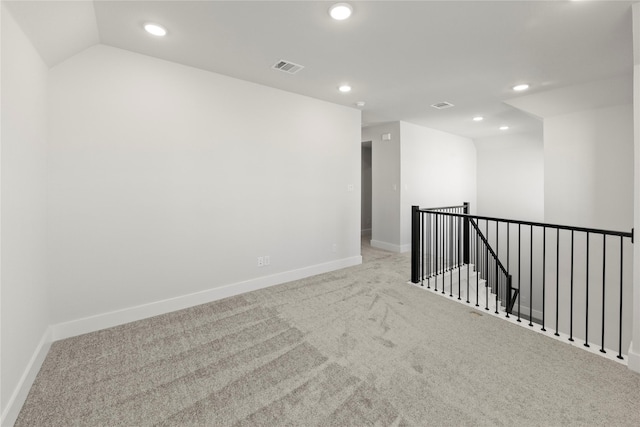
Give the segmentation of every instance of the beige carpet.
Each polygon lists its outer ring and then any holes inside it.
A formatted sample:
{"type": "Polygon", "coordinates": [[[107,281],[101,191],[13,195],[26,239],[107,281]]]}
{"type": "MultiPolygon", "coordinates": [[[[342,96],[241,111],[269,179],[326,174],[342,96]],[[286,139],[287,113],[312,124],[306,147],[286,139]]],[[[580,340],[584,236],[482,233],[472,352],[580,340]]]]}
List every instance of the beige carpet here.
{"type": "Polygon", "coordinates": [[[152,425],[175,426],[199,425],[278,426],[534,425],[640,425],[640,377],[626,367],[537,334],[406,284],[410,274],[408,254],[397,255],[364,246],[362,265],[54,343],[19,416],[16,426],[141,426],[152,425]]]}

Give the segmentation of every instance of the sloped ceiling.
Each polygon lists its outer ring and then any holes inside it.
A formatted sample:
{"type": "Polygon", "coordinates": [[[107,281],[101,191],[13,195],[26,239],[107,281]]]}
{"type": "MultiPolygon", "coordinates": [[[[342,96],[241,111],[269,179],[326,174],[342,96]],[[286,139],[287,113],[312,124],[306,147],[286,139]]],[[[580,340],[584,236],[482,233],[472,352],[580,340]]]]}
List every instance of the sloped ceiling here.
{"type": "Polygon", "coordinates": [[[3,1],[8,7],[47,65],[52,67],[87,48],[101,42],[97,26],[94,3],[90,1],[3,1]]]}
{"type": "MultiPolygon", "coordinates": [[[[341,22],[330,20],[327,11],[332,2],[309,1],[4,1],[50,68],[96,43],[108,45],[356,108],[355,102],[364,101],[363,124],[401,120],[473,138],[499,134],[498,126],[509,125],[509,132],[539,131],[541,120],[515,107],[528,108],[510,88],[524,81],[532,85],[527,97],[551,91],[561,95],[564,88],[598,82],[605,88],[598,91],[599,105],[619,102],[619,88],[631,85],[633,61],[631,1],[353,1],[353,18],[341,22]],[[270,68],[281,58],[306,66],[294,76],[270,68]],[[151,20],[168,28],[169,34],[161,39],[146,35],[141,26],[151,20]],[[445,100],[456,107],[438,111],[429,105],[445,100]],[[336,87],[346,81],[354,87],[350,94],[340,94],[336,87]],[[486,118],[479,123],[472,120],[476,114],[486,118]],[[607,81],[613,85],[611,91],[606,90],[607,81]]],[[[558,102],[552,96],[547,102],[558,102]]]]}
{"type": "Polygon", "coordinates": [[[602,80],[550,90],[516,98],[504,102],[519,109],[530,113],[537,117],[542,119],[585,110],[602,108],[614,105],[633,104],[633,83],[631,78],[623,78],[617,77],[615,78],[602,80]]]}

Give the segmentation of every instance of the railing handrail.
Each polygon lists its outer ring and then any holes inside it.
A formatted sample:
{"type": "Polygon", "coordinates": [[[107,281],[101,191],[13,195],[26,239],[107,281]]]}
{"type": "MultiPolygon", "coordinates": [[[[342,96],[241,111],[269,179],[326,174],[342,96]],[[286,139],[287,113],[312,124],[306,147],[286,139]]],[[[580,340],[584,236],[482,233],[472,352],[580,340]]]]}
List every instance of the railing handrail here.
{"type": "Polygon", "coordinates": [[[478,235],[484,243],[486,245],[487,249],[492,256],[496,261],[499,267],[506,276],[509,276],[509,273],[500,261],[497,255],[482,232],[477,224],[472,220],[468,222],[470,222],[476,231],[478,235]]]}
{"type": "MultiPolygon", "coordinates": [[[[444,274],[457,268],[460,277],[460,266],[467,265],[467,303],[469,303],[469,272],[471,263],[476,265],[475,288],[477,308],[480,273],[486,282],[485,309],[489,310],[489,293],[495,294],[496,315],[499,301],[506,302],[506,318],[510,315],[517,301],[517,322],[522,322],[521,295],[528,301],[528,326],[533,327],[535,322],[541,324],[541,331],[547,331],[547,295],[555,289],[555,299],[551,293],[549,304],[555,302],[555,310],[551,305],[551,315],[555,314],[555,336],[560,337],[560,330],[568,334],[570,343],[577,338],[584,339],[584,347],[590,347],[589,333],[593,331],[592,321],[600,322],[600,353],[608,353],[604,345],[614,344],[615,336],[607,338],[604,334],[616,332],[609,317],[617,315],[617,359],[624,360],[622,353],[625,326],[628,340],[628,318],[624,320],[624,295],[629,289],[629,262],[624,263],[625,254],[630,247],[624,244],[634,244],[634,228],[630,232],[474,215],[469,213],[469,203],[464,203],[464,210],[447,208],[422,208],[412,205],[412,282],[422,284],[425,279],[429,289],[429,279],[433,277],[437,293],[438,275],[442,275],[443,295],[445,287],[444,274]],[[597,237],[601,247],[601,269],[590,268],[590,262],[598,262],[590,251],[595,239],[589,237],[597,237]],[[499,243],[505,239],[499,236],[501,231],[506,232],[506,262],[504,266],[497,257],[499,243]],[[517,240],[511,248],[509,232],[517,224],[517,240]],[[612,258],[607,246],[614,244],[618,240],[619,252],[612,258]],[[619,263],[619,272],[610,273],[610,265],[617,256],[619,263]],[[517,268],[517,286],[514,286],[508,267],[517,268]],[[574,233],[587,238],[577,240],[578,258],[574,254],[574,233]],[[517,267],[509,263],[509,255],[515,249],[517,256],[517,267]],[[534,245],[534,227],[540,231],[541,242],[534,245]],[[561,245],[561,234],[565,236],[570,231],[570,244],[561,245]],[[556,236],[551,245],[547,242],[548,232],[555,230],[556,236]],[[523,249],[521,238],[521,227],[527,230],[523,249]],[[590,308],[590,294],[595,297],[596,309],[590,308]],[[495,248],[490,243],[493,232],[495,232],[495,248]],[[524,271],[521,265],[521,252],[524,252],[524,271]],[[437,270],[438,262],[449,269],[437,270]],[[534,267],[543,272],[534,276],[534,267]],[[461,264],[459,256],[460,249],[464,253],[461,264]],[[534,307],[537,315],[541,314],[541,319],[534,318],[534,307]],[[486,226],[484,234],[481,225],[483,221],[486,226]],[[560,268],[562,261],[568,268],[560,268]],[[555,281],[551,269],[555,267],[555,281]],[[434,258],[436,268],[431,270],[434,258]],[[455,255],[451,259],[451,247],[455,255]],[[439,258],[438,248],[443,251],[439,258]],[[444,228],[438,228],[440,222],[444,228]],[[432,220],[436,221],[433,229],[432,220]],[[473,226],[475,233],[470,231],[473,226]]],[[[453,296],[453,275],[449,274],[449,296],[453,296]]],[[[458,277],[458,300],[462,294],[458,277]]]]}
{"type": "MultiPolygon", "coordinates": [[[[437,213],[446,215],[462,217],[473,219],[485,220],[489,221],[500,222],[538,227],[542,227],[565,230],[608,235],[627,237],[631,238],[633,244],[634,231],[633,229],[629,232],[608,230],[591,228],[570,226],[564,225],[545,223],[500,218],[460,213],[448,212],[437,212],[437,213]]],[[[426,209],[420,209],[421,212],[430,212],[436,209],[444,209],[442,208],[428,208],[426,209]]]]}
{"type": "Polygon", "coordinates": [[[465,205],[457,205],[455,206],[451,206],[439,207],[420,209],[423,211],[436,211],[444,209],[449,209],[464,208],[467,206],[465,205]]]}

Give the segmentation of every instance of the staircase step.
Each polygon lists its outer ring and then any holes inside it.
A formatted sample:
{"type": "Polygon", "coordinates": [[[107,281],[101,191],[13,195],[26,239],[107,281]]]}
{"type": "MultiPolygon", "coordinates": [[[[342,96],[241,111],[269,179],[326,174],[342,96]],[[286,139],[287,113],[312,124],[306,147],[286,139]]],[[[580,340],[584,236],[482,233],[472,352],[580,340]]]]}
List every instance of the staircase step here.
{"type": "MultiPolygon", "coordinates": [[[[418,286],[422,285],[423,287],[432,289],[450,296],[460,299],[481,307],[488,307],[493,312],[495,312],[496,302],[496,295],[492,292],[491,288],[486,286],[487,282],[483,279],[478,277],[473,265],[464,265],[425,279],[418,286]],[[468,292],[467,289],[467,269],[469,270],[468,275],[468,292]],[[467,300],[467,291],[469,297],[467,300]]],[[[503,303],[499,301],[498,312],[504,312],[505,310],[503,303]]]]}

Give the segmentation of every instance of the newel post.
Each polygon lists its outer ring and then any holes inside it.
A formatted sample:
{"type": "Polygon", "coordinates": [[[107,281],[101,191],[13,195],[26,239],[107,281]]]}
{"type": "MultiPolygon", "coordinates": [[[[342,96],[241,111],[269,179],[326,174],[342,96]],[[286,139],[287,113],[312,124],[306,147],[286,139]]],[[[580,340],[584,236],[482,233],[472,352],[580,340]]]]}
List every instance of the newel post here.
{"type": "Polygon", "coordinates": [[[412,206],[411,239],[411,283],[419,283],[420,248],[420,210],[419,206],[412,206]]]}
{"type": "MultiPolygon", "coordinates": [[[[469,264],[470,260],[470,247],[469,249],[470,241],[470,229],[469,218],[465,218],[463,226],[463,264],[469,264]]],[[[463,209],[464,214],[470,214],[470,206],[469,202],[464,202],[464,211],[463,209]]]]}

